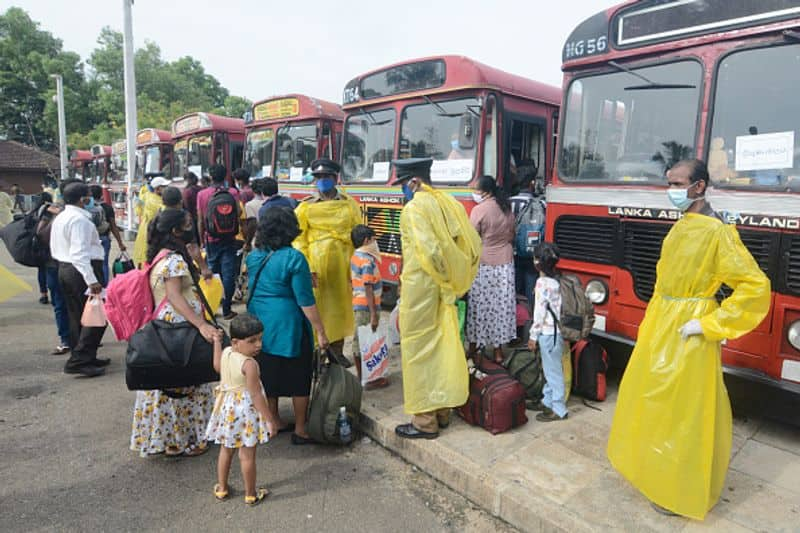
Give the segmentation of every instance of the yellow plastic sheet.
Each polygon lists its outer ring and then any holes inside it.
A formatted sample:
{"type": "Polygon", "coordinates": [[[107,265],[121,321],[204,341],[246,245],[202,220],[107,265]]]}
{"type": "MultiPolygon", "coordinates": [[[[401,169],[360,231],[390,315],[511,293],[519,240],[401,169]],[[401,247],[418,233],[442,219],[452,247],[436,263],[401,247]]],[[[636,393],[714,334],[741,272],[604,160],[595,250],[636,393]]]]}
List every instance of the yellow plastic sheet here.
{"type": "MultiPolygon", "coordinates": [[[[202,292],[212,311],[216,313],[221,304],[224,292],[223,285],[219,275],[215,274],[209,281],[202,277],[201,277],[198,283],[202,292]]],[[[205,314],[206,319],[210,321],[212,318],[206,309],[205,314]]]]}
{"type": "Polygon", "coordinates": [[[12,198],[7,193],[0,191],[0,229],[13,221],[13,208],[14,202],[12,198]]]}
{"type": "Polygon", "coordinates": [[[296,209],[301,235],[295,240],[294,245],[307,259],[311,272],[317,275],[317,286],[314,291],[317,306],[329,340],[335,342],[353,334],[354,330],[354,320],[350,279],[350,259],[354,251],[350,235],[354,226],[362,223],[361,211],[357,203],[340,190],[338,199],[334,200],[318,201],[312,198],[301,203],[296,209]]]}
{"type": "Polygon", "coordinates": [[[23,292],[30,292],[33,290],[31,286],[8,270],[4,266],[0,264],[0,303],[4,302],[9,299],[23,292]]]}
{"type": "Polygon", "coordinates": [[[424,185],[401,212],[400,225],[403,251],[402,294],[399,307],[402,359],[404,406],[406,413],[414,414],[463,405],[468,397],[468,370],[458,325],[456,299],[468,291],[477,272],[481,251],[480,238],[470,223],[463,206],[450,196],[424,185]]]}
{"type": "Polygon", "coordinates": [[[137,267],[145,262],[147,249],[147,231],[149,223],[154,219],[163,206],[161,197],[155,193],[148,190],[146,186],[143,186],[139,193],[139,199],[141,203],[137,203],[135,210],[139,219],[139,223],[133,253],[132,259],[137,267]]]}
{"type": "Polygon", "coordinates": [[[768,313],[770,302],[770,283],[740,240],[735,227],[724,224],[715,218],[698,214],[689,214],[676,223],[664,241],[658,266],[655,290],[639,329],[638,339],[621,383],[607,451],[612,465],[651,501],[683,516],[702,520],[717,501],[723,486],[730,456],[732,436],[731,408],[721,372],[720,340],[740,337],[756,327],[768,313]],[[691,319],[700,319],[704,334],[683,340],[677,330],[691,319]],[[722,282],[735,291],[718,306],[715,296],[722,282]]]}

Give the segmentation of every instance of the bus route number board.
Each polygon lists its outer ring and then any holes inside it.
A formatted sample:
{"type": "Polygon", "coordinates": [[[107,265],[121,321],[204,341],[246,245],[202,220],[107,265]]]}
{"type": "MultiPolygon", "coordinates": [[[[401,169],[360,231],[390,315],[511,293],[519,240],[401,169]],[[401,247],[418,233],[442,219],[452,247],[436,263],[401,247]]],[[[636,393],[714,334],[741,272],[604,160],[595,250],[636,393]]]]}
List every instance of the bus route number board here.
{"type": "Polygon", "coordinates": [[[604,53],[608,47],[608,39],[606,35],[602,35],[597,37],[577,40],[567,42],[564,47],[564,53],[565,59],[574,59],[604,53]]]}

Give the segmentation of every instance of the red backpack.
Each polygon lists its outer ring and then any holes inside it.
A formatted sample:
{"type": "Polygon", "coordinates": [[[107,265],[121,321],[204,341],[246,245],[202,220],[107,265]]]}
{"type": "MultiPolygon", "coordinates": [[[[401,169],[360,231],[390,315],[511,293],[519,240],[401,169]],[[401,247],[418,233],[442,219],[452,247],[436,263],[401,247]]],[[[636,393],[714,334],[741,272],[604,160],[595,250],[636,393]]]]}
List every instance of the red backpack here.
{"type": "Polygon", "coordinates": [[[572,348],[573,358],[573,392],[589,400],[596,401],[604,401],[606,397],[606,373],[608,369],[608,354],[601,344],[591,339],[583,339],[576,342],[572,348]]]}
{"type": "Polygon", "coordinates": [[[162,251],[154,259],[151,263],[145,263],[141,269],[135,269],[114,277],[107,287],[104,308],[108,322],[111,326],[118,340],[129,340],[132,335],[142,327],[153,319],[156,310],[150,282],[150,274],[153,267],[170,252],[162,251]]]}
{"type": "Polygon", "coordinates": [[[214,193],[207,206],[205,223],[208,234],[214,238],[225,239],[234,239],[239,232],[239,209],[237,200],[229,190],[224,188],[218,188],[214,193]]]}

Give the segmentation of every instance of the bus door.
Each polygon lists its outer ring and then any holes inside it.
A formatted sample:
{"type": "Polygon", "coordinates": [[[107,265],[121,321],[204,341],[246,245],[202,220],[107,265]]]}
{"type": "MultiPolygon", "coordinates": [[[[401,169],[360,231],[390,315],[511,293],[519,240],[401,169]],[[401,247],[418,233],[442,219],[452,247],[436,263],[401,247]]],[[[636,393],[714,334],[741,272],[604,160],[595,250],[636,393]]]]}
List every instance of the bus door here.
{"type": "Polygon", "coordinates": [[[336,161],[336,146],[333,137],[333,130],[329,121],[324,121],[321,126],[321,134],[319,138],[318,151],[317,153],[320,158],[324,157],[336,161]]]}
{"type": "Polygon", "coordinates": [[[505,156],[504,163],[505,167],[503,187],[508,194],[515,194],[523,183],[533,180],[538,182],[543,180],[545,175],[546,159],[547,120],[543,117],[530,116],[512,113],[506,113],[505,117],[506,131],[506,144],[504,152],[505,156]]]}

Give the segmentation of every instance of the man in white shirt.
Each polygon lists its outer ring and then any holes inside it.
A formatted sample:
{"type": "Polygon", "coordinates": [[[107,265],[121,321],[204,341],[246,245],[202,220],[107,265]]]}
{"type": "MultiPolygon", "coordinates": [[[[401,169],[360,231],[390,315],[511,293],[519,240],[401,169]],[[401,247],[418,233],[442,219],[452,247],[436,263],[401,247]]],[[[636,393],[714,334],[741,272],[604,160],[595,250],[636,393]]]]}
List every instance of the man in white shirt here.
{"type": "Polygon", "coordinates": [[[90,202],[91,195],[88,185],[75,180],[66,184],[63,189],[65,208],[52,222],[50,244],[52,258],[58,262],[58,274],[69,317],[71,354],[63,369],[65,373],[94,377],[104,374],[105,366],[109,364],[110,359],[97,359],[97,348],[100,343],[106,328],[82,327],[80,321],[87,298],[87,290],[93,294],[99,294],[102,289],[103,274],[102,269],[104,253],[97,230],[91,218],[91,214],[83,207],[90,202]]]}
{"type": "Polygon", "coordinates": [[[254,198],[245,204],[245,212],[247,220],[253,219],[257,220],[259,211],[266,199],[263,193],[263,184],[261,179],[251,181],[251,188],[254,194],[254,198]]]}

